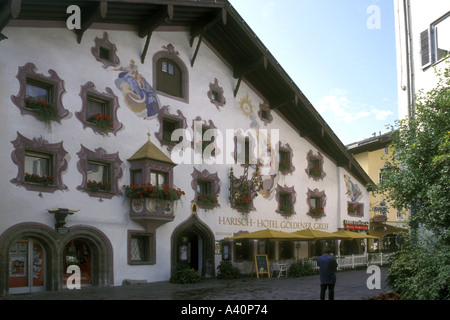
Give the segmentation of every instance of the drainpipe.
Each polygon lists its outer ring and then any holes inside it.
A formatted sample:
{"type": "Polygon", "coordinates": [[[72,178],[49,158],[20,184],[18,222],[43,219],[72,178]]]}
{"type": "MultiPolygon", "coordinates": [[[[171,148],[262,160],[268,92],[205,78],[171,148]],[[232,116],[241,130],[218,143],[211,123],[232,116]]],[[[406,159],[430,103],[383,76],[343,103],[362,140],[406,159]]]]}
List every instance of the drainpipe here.
{"type": "Polygon", "coordinates": [[[412,49],[411,28],[410,0],[403,0],[404,19],[405,27],[405,43],[406,57],[407,79],[407,86],[408,110],[408,116],[414,119],[415,113],[415,96],[414,75],[414,71],[412,57],[412,49]]]}

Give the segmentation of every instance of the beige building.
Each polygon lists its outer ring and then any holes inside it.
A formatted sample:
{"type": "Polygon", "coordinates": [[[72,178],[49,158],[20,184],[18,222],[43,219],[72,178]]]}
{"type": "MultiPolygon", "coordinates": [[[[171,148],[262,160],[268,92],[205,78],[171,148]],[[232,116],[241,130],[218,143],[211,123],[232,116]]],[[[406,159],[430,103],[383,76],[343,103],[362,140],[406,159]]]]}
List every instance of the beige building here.
{"type": "MultiPolygon", "coordinates": [[[[399,244],[397,240],[398,233],[407,231],[406,221],[408,216],[406,212],[400,212],[388,204],[388,200],[382,195],[370,193],[369,213],[370,217],[369,234],[381,238],[381,248],[378,244],[378,241],[374,241],[371,249],[376,250],[380,248],[384,250],[393,249],[399,244]]],[[[347,146],[349,151],[355,158],[366,172],[374,183],[377,184],[381,182],[386,160],[390,157],[389,145],[391,141],[389,132],[353,143],[347,146]]]]}

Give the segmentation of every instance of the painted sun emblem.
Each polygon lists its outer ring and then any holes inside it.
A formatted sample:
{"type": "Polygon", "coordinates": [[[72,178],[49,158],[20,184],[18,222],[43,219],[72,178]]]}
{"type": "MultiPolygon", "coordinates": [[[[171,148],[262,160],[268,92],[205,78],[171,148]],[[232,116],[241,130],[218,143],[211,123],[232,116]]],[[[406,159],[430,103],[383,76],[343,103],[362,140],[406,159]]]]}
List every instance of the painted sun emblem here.
{"type": "Polygon", "coordinates": [[[246,116],[253,114],[253,109],[251,101],[248,96],[248,94],[240,100],[239,104],[242,111],[246,116]]]}

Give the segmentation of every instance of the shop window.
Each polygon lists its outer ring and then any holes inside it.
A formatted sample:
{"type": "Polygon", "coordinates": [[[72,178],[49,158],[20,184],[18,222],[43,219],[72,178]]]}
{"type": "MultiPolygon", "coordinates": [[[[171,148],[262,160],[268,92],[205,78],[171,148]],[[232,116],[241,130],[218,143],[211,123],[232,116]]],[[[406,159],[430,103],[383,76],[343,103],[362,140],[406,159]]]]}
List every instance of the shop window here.
{"type": "Polygon", "coordinates": [[[277,185],[276,191],[276,195],[275,196],[278,203],[278,207],[276,211],[278,213],[284,216],[290,216],[294,214],[295,214],[294,203],[295,205],[296,200],[296,196],[295,192],[294,187],[289,187],[277,185]]]}
{"type": "Polygon", "coordinates": [[[67,167],[67,161],[64,156],[68,153],[63,148],[62,143],[51,144],[42,138],[35,138],[32,140],[26,138],[18,133],[17,139],[12,142],[14,149],[11,155],[13,161],[18,167],[18,175],[10,181],[17,185],[25,187],[28,190],[43,192],[53,192],[56,190],[68,189],[62,182],[62,173],[67,167]]]}
{"type": "Polygon", "coordinates": [[[325,212],[326,198],[325,193],[324,191],[320,191],[316,188],[313,192],[309,189],[308,188],[307,197],[307,202],[309,210],[308,211],[308,215],[309,215],[316,218],[321,218],[321,217],[325,216],[325,212]]]}
{"type": "Polygon", "coordinates": [[[238,262],[241,261],[251,261],[252,259],[252,252],[253,252],[252,248],[252,244],[253,242],[248,239],[243,239],[245,240],[240,240],[234,241],[234,261],[238,262]]]}
{"type": "Polygon", "coordinates": [[[317,155],[313,154],[312,150],[310,150],[307,155],[307,167],[305,171],[309,177],[317,181],[323,179],[326,175],[325,171],[324,173],[323,162],[324,162],[323,157],[319,151],[317,155]]]}
{"type": "Polygon", "coordinates": [[[150,233],[136,232],[129,232],[128,237],[128,264],[133,265],[152,264],[156,263],[155,262],[154,234],[150,233]]]}
{"type": "Polygon", "coordinates": [[[81,185],[76,188],[83,192],[85,192],[92,197],[105,198],[109,199],[115,196],[119,196],[122,194],[118,186],[118,180],[122,177],[123,173],[121,167],[122,162],[117,153],[113,154],[107,154],[105,150],[101,148],[98,148],[94,151],[89,150],[82,145],[80,151],[76,154],[79,156],[79,160],[77,164],[78,171],[82,174],[83,179],[81,185]]]}
{"type": "Polygon", "coordinates": [[[161,94],[187,103],[189,102],[188,89],[188,70],[183,62],[179,57],[179,54],[171,43],[166,46],[163,46],[164,51],[157,52],[153,58],[153,71],[154,69],[153,78],[156,90],[161,94]]]}
{"type": "Polygon", "coordinates": [[[103,135],[108,135],[110,132],[116,135],[117,131],[122,128],[123,124],[118,121],[117,116],[117,110],[119,106],[117,97],[110,88],[106,88],[106,93],[100,93],[95,89],[95,85],[91,82],[88,82],[81,87],[80,95],[82,102],[82,107],[80,111],[75,113],[75,115],[83,125],[84,128],[91,128],[96,133],[103,135]]]}
{"type": "Polygon", "coordinates": [[[282,260],[286,260],[291,259],[293,258],[294,248],[294,243],[291,241],[281,241],[277,244],[279,244],[279,259],[282,260]]]}
{"type": "Polygon", "coordinates": [[[11,97],[12,102],[21,110],[21,114],[28,114],[33,116],[37,119],[44,122],[49,127],[52,121],[60,123],[61,119],[68,115],[69,111],[64,108],[62,102],[62,96],[65,92],[64,86],[64,82],[57,74],[54,70],[49,70],[49,77],[36,72],[36,66],[32,63],[28,63],[19,68],[17,76],[20,86],[19,93],[15,96],[11,97]]]}
{"type": "Polygon", "coordinates": [[[217,173],[211,174],[207,169],[201,172],[194,168],[194,172],[192,174],[193,179],[191,185],[195,192],[195,198],[191,201],[196,203],[199,208],[207,209],[211,209],[220,206],[218,196],[220,192],[220,181],[217,173]]]}
{"type": "Polygon", "coordinates": [[[223,107],[225,105],[226,101],[225,97],[224,96],[224,92],[223,88],[219,86],[217,78],[215,78],[215,81],[209,85],[210,89],[207,94],[212,104],[214,104],[219,110],[219,107],[223,107]]]}

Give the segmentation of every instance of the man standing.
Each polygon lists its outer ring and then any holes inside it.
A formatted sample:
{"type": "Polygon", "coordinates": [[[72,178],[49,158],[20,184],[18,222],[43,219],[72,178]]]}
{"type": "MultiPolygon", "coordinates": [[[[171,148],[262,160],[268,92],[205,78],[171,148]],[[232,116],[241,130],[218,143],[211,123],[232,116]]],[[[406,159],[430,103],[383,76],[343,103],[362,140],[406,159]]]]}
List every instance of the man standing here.
{"type": "Polygon", "coordinates": [[[337,263],[334,257],[331,255],[332,253],[331,249],[326,249],[324,255],[320,256],[317,260],[318,265],[319,269],[320,279],[320,299],[325,301],[325,293],[328,288],[328,300],[334,300],[334,289],[336,281],[336,277],[335,273],[337,269],[337,263]]]}

